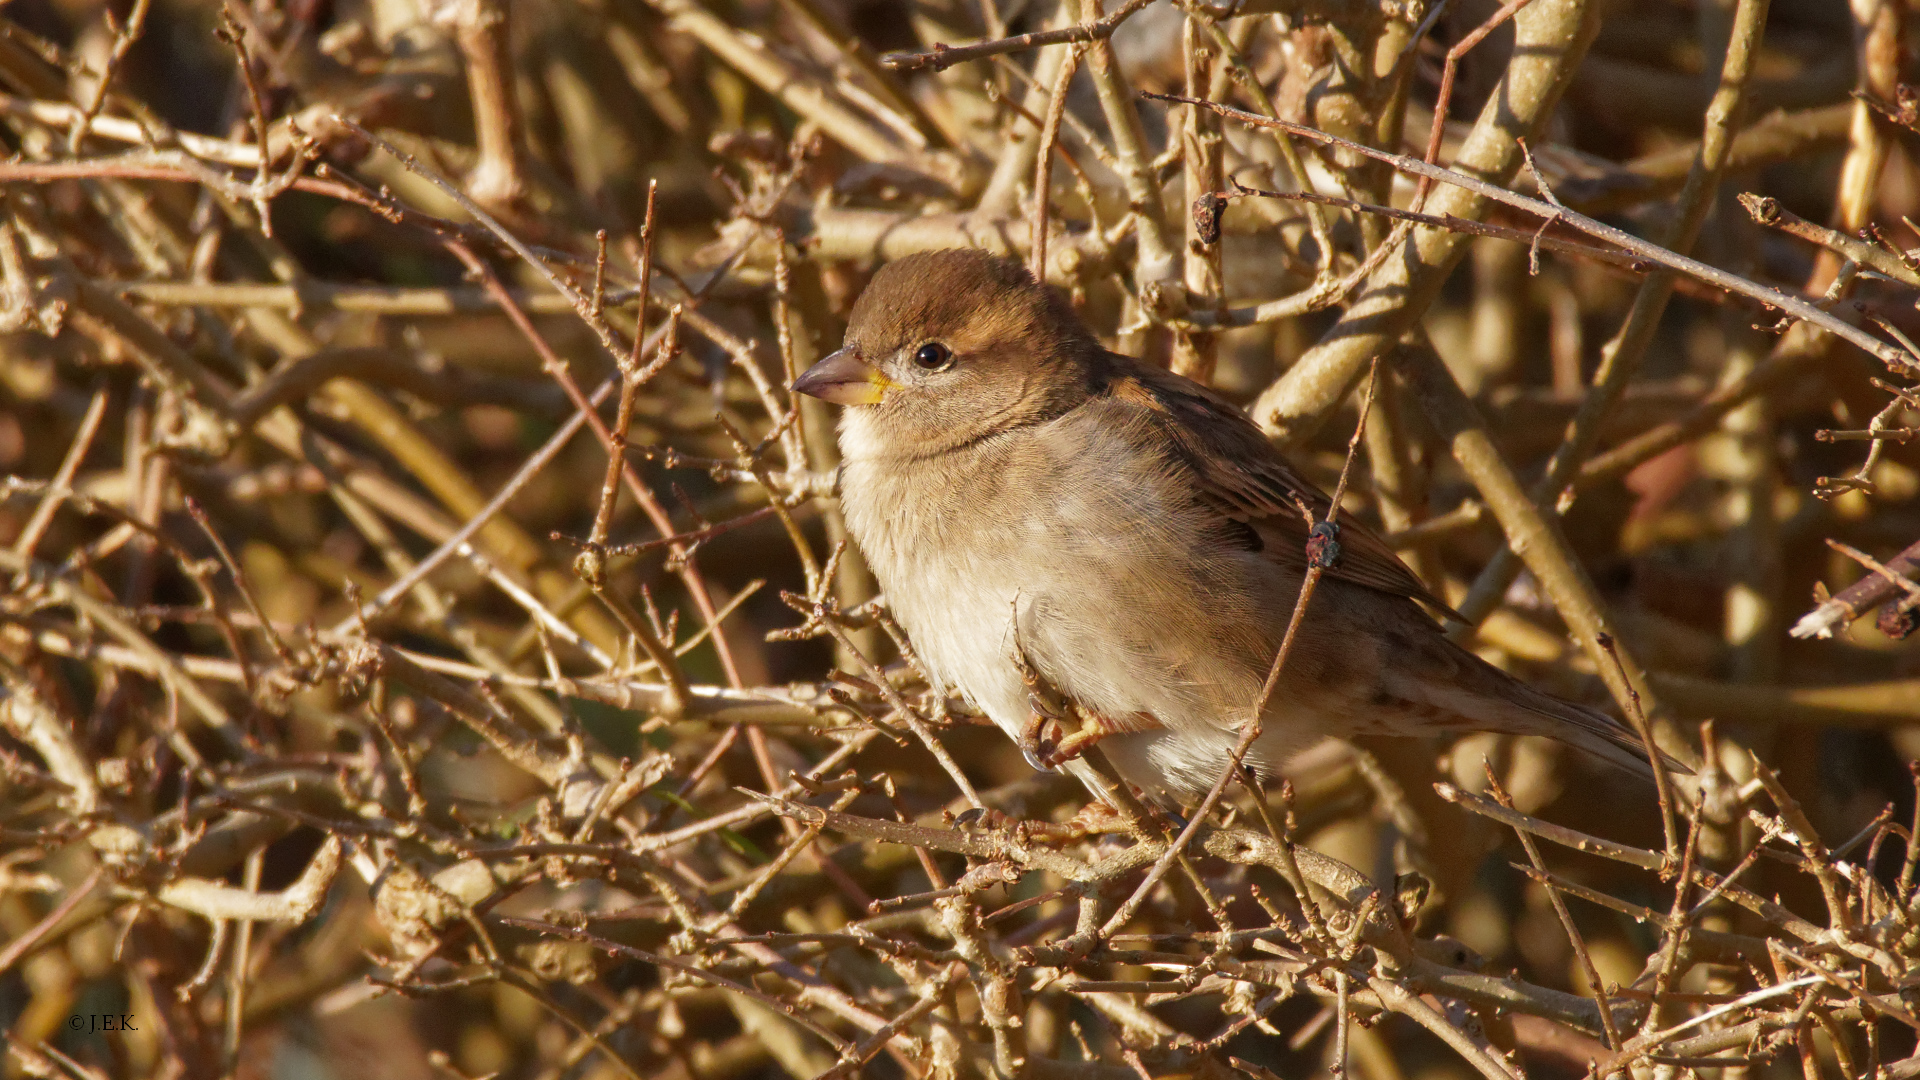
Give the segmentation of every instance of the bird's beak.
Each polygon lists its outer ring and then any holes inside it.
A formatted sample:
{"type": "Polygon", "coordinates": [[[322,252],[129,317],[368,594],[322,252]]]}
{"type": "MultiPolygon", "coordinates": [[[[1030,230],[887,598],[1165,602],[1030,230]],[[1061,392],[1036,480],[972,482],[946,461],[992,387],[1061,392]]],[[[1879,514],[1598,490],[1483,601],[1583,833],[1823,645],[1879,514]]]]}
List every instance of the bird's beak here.
{"type": "Polygon", "coordinates": [[[795,380],[790,389],[832,403],[844,405],[868,405],[880,403],[887,391],[897,385],[878,369],[861,359],[852,348],[842,348],[817,362],[795,380]]]}

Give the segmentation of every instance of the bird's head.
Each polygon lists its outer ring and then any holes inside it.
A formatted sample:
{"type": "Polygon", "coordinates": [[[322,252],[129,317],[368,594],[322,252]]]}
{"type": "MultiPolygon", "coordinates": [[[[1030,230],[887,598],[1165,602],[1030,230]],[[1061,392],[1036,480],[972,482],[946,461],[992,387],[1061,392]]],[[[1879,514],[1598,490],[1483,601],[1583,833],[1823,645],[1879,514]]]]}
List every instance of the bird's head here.
{"type": "Polygon", "coordinates": [[[947,250],[909,255],[880,268],[854,305],[843,347],[816,363],[794,382],[793,390],[848,407],[847,426],[860,429],[884,453],[925,454],[1055,415],[1085,397],[1100,346],[1059,296],[1039,283],[1018,263],[976,250],[947,250]]]}

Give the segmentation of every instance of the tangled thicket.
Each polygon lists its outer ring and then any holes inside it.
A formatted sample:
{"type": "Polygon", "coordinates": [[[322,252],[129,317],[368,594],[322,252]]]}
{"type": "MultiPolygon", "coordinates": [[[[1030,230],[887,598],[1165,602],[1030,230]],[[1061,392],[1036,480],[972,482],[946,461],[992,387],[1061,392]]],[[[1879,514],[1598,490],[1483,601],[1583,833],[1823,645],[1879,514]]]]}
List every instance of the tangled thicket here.
{"type": "Polygon", "coordinates": [[[1040,1080],[1358,1074],[1368,1080],[1765,1073],[1842,1080],[1920,1077],[1920,918],[1910,761],[1920,757],[1920,474],[1919,95],[1901,82],[1920,33],[1903,0],[1106,0],[255,0],[17,0],[0,12],[0,471],[0,1008],[7,1077],[1025,1077],[1040,1080]],[[1694,769],[1653,789],[1536,739],[1321,746],[1276,783],[1235,775],[1217,812],[1181,819],[1131,801],[1097,833],[1078,784],[1031,770],[996,728],[929,690],[836,515],[832,414],[784,385],[830,348],[870,268],[904,252],[968,244],[1002,250],[1045,272],[1110,343],[1219,387],[1326,486],[1354,458],[1349,500],[1470,623],[1455,629],[1492,660],[1563,696],[1612,705],[1694,769]]]}

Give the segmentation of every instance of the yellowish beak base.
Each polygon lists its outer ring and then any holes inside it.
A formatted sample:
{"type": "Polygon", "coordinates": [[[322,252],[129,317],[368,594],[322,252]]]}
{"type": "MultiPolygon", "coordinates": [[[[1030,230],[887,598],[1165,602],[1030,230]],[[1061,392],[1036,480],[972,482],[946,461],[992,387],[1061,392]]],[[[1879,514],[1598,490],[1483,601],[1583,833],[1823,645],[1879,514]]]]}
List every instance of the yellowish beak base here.
{"type": "Polygon", "coordinates": [[[852,349],[844,348],[820,360],[799,376],[792,385],[792,390],[833,403],[850,406],[876,404],[883,400],[885,393],[898,385],[877,368],[863,360],[852,349]]]}

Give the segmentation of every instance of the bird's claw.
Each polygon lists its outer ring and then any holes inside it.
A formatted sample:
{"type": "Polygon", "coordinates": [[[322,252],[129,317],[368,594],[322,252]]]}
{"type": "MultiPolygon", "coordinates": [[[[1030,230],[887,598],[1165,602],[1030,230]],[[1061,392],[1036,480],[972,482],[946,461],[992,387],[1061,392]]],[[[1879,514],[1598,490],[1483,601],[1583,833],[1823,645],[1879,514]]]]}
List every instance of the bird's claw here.
{"type": "Polygon", "coordinates": [[[1078,730],[1067,732],[1060,716],[1049,713],[1035,700],[1026,726],[1021,733],[1020,746],[1030,765],[1038,770],[1054,772],[1062,765],[1080,757],[1093,746],[1116,731],[1100,717],[1074,710],[1080,721],[1078,730]]]}
{"type": "Polygon", "coordinates": [[[1038,771],[1057,772],[1059,766],[1082,756],[1088,748],[1118,730],[1103,717],[1091,714],[1067,702],[1035,666],[1020,643],[1019,622],[1016,611],[1013,626],[1013,646],[1011,658],[1027,689],[1029,718],[1019,737],[1019,745],[1029,764],[1038,771]],[[1078,730],[1068,732],[1062,721],[1071,714],[1079,720],[1078,730]]]}
{"type": "Polygon", "coordinates": [[[1028,763],[1038,771],[1054,772],[1065,759],[1058,756],[1065,734],[1060,718],[1045,711],[1038,700],[1031,700],[1029,719],[1020,736],[1019,745],[1028,763]]]}
{"type": "Polygon", "coordinates": [[[1053,772],[1067,758],[1059,756],[1061,747],[1067,738],[1062,721],[1069,707],[1028,657],[1020,641],[1017,609],[1012,623],[1013,643],[1011,658],[1027,690],[1029,717],[1019,736],[1018,744],[1030,766],[1039,771],[1053,772]]]}

